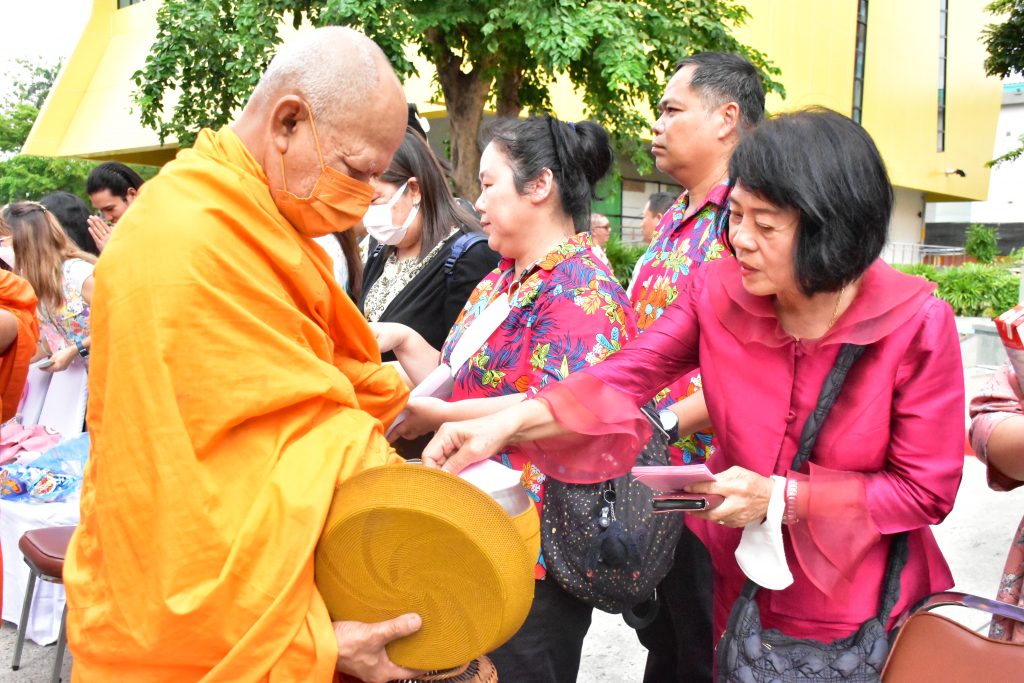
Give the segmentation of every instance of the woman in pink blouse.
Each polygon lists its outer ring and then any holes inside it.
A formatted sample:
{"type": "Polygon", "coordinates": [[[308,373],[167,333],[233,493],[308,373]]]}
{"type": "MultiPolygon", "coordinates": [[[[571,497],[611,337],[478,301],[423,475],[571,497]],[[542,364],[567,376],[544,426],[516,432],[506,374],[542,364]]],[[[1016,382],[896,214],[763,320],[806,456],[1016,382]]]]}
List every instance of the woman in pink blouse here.
{"type": "MultiPolygon", "coordinates": [[[[569,124],[545,117],[509,122],[497,129],[481,158],[480,175],[482,190],[476,205],[490,247],[503,256],[497,268],[477,285],[440,352],[407,326],[386,323],[373,325],[382,351],[392,350],[412,381],[418,383],[441,362],[454,368],[454,388],[449,401],[426,397],[411,399],[405,417],[390,436],[412,438],[435,429],[443,422],[494,413],[608,357],[636,334],[634,317],[626,293],[592,251],[590,234],[576,232],[588,228],[595,184],[608,172],[613,157],[606,132],[598,125],[587,122],[569,124]],[[504,294],[508,295],[507,317],[480,343],[473,343],[470,358],[458,367],[451,359],[462,337],[491,306],[500,306],[504,294]]],[[[539,558],[535,571],[537,580],[533,605],[524,625],[510,641],[490,655],[502,680],[557,683],[576,679],[584,637],[590,624],[591,608],[545,577],[544,558],[539,558]]],[[[542,510],[545,476],[519,448],[511,447],[493,453],[503,464],[521,472],[521,484],[542,510]]]]}
{"type": "Polygon", "coordinates": [[[431,463],[455,471],[511,443],[519,443],[541,470],[570,481],[595,481],[626,472],[650,430],[637,409],[668,381],[699,366],[704,378],[706,406],[721,446],[709,465],[718,481],[689,487],[692,492],[725,496],[718,508],[689,515],[688,522],[709,549],[715,572],[714,619],[717,639],[745,578],[734,556],[744,526],[764,520],[772,495],[784,496],[786,511],[781,536],[793,582],[786,588],[758,593],[763,625],[794,636],[828,641],[849,635],[876,612],[891,536],[909,530],[909,557],[895,614],[929,593],[950,588],[953,579],[928,527],[941,521],[952,507],[962,472],[964,389],[958,337],[950,307],[932,295],[933,284],[896,272],[878,258],[886,238],[892,203],[892,188],[874,143],[862,128],[835,112],[817,109],[779,116],[744,138],[732,157],[729,238],[735,258],[708,262],[656,324],[610,359],[547,388],[537,398],[490,417],[444,425],[423,455],[431,463]],[[799,471],[790,470],[801,432],[842,344],[866,345],[821,430],[809,463],[799,471]]]}
{"type": "MultiPolygon", "coordinates": [[[[1006,491],[1015,489],[1024,484],[1024,408],[1022,395],[1018,379],[1009,367],[1005,366],[970,404],[971,428],[971,445],[980,461],[986,464],[988,483],[993,490],[1006,491]]],[[[1024,518],[1014,535],[997,591],[997,600],[1024,608],[1024,518]]],[[[992,622],[990,637],[1024,644],[1024,625],[996,615],[992,622]]]]}

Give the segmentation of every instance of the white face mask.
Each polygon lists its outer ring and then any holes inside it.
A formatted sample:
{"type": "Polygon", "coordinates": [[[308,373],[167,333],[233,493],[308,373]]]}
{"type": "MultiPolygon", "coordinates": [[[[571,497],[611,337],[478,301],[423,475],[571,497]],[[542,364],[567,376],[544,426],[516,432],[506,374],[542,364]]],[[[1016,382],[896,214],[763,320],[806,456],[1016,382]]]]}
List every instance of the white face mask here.
{"type": "Polygon", "coordinates": [[[0,260],[2,260],[13,269],[15,266],[15,256],[13,246],[9,245],[0,245],[0,260]]]}
{"type": "Polygon", "coordinates": [[[378,243],[388,245],[397,245],[404,239],[411,224],[418,212],[418,205],[412,208],[401,226],[394,226],[392,216],[392,209],[404,192],[408,184],[407,180],[398,190],[387,203],[370,206],[363,218],[363,224],[369,235],[375,239],[378,243]]]}

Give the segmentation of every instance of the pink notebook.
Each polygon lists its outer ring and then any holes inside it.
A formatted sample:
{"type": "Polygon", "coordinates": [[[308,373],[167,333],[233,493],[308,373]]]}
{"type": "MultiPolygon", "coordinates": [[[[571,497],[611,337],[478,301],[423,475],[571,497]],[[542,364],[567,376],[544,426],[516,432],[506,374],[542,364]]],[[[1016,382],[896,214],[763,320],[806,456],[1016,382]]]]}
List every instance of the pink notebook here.
{"type": "Polygon", "coordinates": [[[672,466],[634,466],[630,472],[642,483],[657,491],[669,492],[674,491],[680,491],[687,485],[701,482],[714,481],[715,477],[703,463],[694,465],[672,466]]]}

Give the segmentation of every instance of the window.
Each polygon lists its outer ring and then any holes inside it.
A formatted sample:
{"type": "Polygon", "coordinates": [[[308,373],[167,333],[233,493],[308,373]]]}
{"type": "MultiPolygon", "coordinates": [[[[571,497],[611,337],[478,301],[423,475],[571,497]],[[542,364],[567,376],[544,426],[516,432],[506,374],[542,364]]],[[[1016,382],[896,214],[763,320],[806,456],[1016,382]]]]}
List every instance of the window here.
{"type": "Polygon", "coordinates": [[[864,81],[864,71],[866,52],[866,41],[868,6],[868,0],[859,0],[858,7],[855,55],[855,64],[853,94],[852,114],[851,118],[857,123],[861,123],[862,116],[864,81]]]}
{"type": "Polygon", "coordinates": [[[136,4],[143,2],[143,0],[117,0],[117,5],[118,9],[120,9],[136,4]]]}
{"type": "Polygon", "coordinates": [[[946,90],[948,43],[948,0],[939,0],[939,37],[937,118],[937,152],[943,152],[945,148],[946,104],[946,90]]]}

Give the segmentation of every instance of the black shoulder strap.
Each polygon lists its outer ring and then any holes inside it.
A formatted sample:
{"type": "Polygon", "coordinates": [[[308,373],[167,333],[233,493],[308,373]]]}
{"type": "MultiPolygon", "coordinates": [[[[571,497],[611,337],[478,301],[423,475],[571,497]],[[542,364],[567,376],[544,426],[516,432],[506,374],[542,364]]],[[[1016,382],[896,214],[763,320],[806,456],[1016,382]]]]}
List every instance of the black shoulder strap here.
{"type": "Polygon", "coordinates": [[[841,348],[834,364],[823,384],[816,406],[805,423],[801,435],[799,448],[792,464],[792,470],[798,470],[808,460],[815,445],[820,428],[831,409],[845,381],[850,369],[863,353],[865,347],[860,345],[844,344],[841,348]]]}
{"type": "MultiPolygon", "coordinates": [[[[866,347],[861,345],[845,344],[841,348],[834,365],[824,382],[814,411],[809,415],[801,433],[799,449],[793,460],[792,469],[797,471],[810,458],[821,427],[837,398],[850,370],[863,353],[866,347]]],[[[891,543],[879,603],[878,618],[885,627],[898,600],[900,591],[900,578],[908,557],[908,534],[904,532],[893,536],[891,543]]],[[[741,594],[749,599],[753,599],[760,587],[748,578],[741,594]]]]}
{"type": "Polygon", "coordinates": [[[475,232],[462,234],[454,243],[448,257],[445,262],[444,267],[446,282],[446,286],[450,286],[451,281],[453,277],[455,265],[460,256],[474,245],[488,238],[485,234],[475,232]]]}

